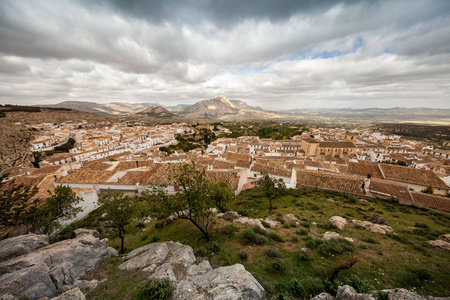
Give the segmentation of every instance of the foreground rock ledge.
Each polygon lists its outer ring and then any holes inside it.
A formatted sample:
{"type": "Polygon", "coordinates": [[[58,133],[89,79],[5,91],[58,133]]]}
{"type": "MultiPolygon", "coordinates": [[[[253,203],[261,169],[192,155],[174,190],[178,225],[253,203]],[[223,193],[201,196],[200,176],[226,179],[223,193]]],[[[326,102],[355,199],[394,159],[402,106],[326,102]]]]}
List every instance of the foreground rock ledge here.
{"type": "Polygon", "coordinates": [[[149,274],[149,278],[161,279],[166,277],[170,279],[176,288],[171,299],[265,299],[265,290],[253,276],[241,264],[213,269],[206,260],[198,264],[195,263],[196,259],[192,248],[177,242],[163,242],[150,244],[137,249],[131,252],[125,257],[130,259],[119,266],[119,269],[125,269],[129,270],[138,268],[149,274]]]}
{"type": "Polygon", "coordinates": [[[22,256],[0,263],[0,296],[8,294],[19,298],[38,299],[43,297],[47,297],[51,298],[68,290],[78,278],[84,275],[86,271],[94,268],[103,260],[117,255],[117,250],[108,247],[108,239],[99,240],[98,236],[98,232],[94,230],[79,229],[74,232],[76,236],[74,239],[62,241],[40,249],[22,256]]]}

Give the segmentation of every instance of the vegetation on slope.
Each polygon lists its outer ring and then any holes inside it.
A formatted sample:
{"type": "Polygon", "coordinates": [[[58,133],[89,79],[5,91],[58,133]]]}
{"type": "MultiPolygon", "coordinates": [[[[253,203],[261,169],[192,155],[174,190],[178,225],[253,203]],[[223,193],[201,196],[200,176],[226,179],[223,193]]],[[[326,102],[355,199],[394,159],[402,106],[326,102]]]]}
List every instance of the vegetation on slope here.
{"type": "MultiPolygon", "coordinates": [[[[286,194],[274,200],[272,215],[268,210],[267,199],[261,190],[247,190],[236,197],[229,207],[243,215],[253,218],[265,218],[269,216],[281,221],[283,215],[292,213],[297,216],[301,225],[287,221],[281,226],[265,229],[235,226],[232,217],[214,219],[210,244],[196,227],[186,220],[178,220],[166,225],[160,220],[152,220],[149,224],[137,219],[127,227],[128,236],[126,252],[149,243],[159,241],[178,241],[193,247],[199,261],[208,258],[213,267],[242,263],[266,289],[269,298],[283,294],[294,299],[306,299],[325,290],[332,292],[340,282],[350,284],[361,291],[399,287],[414,290],[421,294],[446,297],[450,292],[448,284],[450,280],[450,258],[447,252],[430,248],[424,245],[425,241],[434,239],[438,236],[449,232],[450,220],[448,216],[422,208],[399,205],[396,201],[377,200],[367,202],[342,194],[300,190],[288,190],[286,194]],[[370,232],[351,223],[352,219],[364,220],[375,213],[395,229],[395,234],[382,235],[370,232]],[[343,240],[324,242],[318,237],[326,231],[335,231],[326,220],[335,215],[344,216],[349,222],[340,236],[354,238],[353,244],[343,240]],[[336,284],[327,284],[326,279],[336,264],[345,262],[354,256],[360,260],[350,269],[341,271],[335,279],[336,284]]],[[[138,292],[137,285],[146,283],[146,278],[142,273],[117,270],[122,258],[116,258],[105,262],[88,276],[99,279],[108,276],[108,280],[87,295],[91,299],[128,299],[138,292]]],[[[86,219],[74,224],[63,233],[67,238],[76,227],[85,227],[99,230],[103,236],[109,238],[113,247],[120,248],[120,240],[115,232],[101,231],[103,209],[99,208],[86,219]]]]}

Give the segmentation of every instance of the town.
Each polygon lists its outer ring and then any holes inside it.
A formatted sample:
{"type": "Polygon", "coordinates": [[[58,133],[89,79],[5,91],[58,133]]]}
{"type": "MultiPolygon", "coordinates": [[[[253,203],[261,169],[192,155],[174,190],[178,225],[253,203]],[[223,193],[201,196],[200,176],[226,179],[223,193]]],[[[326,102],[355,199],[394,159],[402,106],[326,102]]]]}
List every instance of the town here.
{"type": "Polygon", "coordinates": [[[35,153],[51,151],[72,139],[74,143],[68,153],[56,153],[42,160],[39,168],[17,168],[7,171],[16,184],[22,183],[36,185],[40,190],[38,196],[44,196],[57,185],[69,185],[83,200],[83,211],[76,218],[82,218],[97,207],[98,193],[109,189],[131,193],[140,193],[153,185],[164,186],[169,194],[175,194],[179,187],[172,184],[167,163],[191,163],[204,168],[211,180],[227,180],[235,195],[246,189],[254,187],[264,171],[272,177],[284,182],[287,188],[302,188],[340,192],[358,196],[395,198],[405,204],[414,204],[450,212],[449,190],[450,178],[450,151],[434,149],[424,143],[405,139],[398,135],[373,131],[364,128],[351,130],[322,128],[308,128],[285,140],[275,140],[253,136],[227,137],[232,132],[223,126],[177,124],[150,126],[121,123],[103,123],[91,124],[85,121],[79,123],[68,121],[60,124],[49,123],[25,125],[31,130],[36,131],[35,138],[30,141],[30,150],[35,153]],[[209,131],[220,138],[186,152],[179,149],[170,154],[160,150],[171,145],[177,145],[179,137],[196,135],[201,131],[209,131]],[[432,193],[422,193],[427,188],[431,189],[432,193]]]}

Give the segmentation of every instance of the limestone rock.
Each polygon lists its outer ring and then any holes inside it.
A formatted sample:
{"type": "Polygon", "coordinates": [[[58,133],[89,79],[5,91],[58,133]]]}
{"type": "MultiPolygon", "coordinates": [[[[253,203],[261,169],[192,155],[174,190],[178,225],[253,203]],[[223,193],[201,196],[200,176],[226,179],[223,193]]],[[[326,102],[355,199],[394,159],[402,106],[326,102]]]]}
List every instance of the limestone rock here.
{"type": "Polygon", "coordinates": [[[192,280],[185,280],[179,283],[176,288],[172,297],[172,299],[265,299],[265,291],[256,279],[240,264],[234,264],[236,265],[225,267],[221,267],[210,271],[204,274],[198,275],[192,278],[192,280]]]}
{"type": "Polygon", "coordinates": [[[56,297],[55,297],[50,300],[86,300],[85,296],[78,287],[73,289],[72,289],[65,292],[56,297]]]}
{"type": "Polygon", "coordinates": [[[450,250],[450,243],[448,243],[442,240],[433,240],[431,241],[427,241],[426,244],[433,248],[439,249],[442,250],[450,250]]]}
{"type": "Polygon", "coordinates": [[[31,299],[38,299],[44,297],[53,297],[60,293],[67,291],[68,287],[72,286],[75,280],[85,274],[85,272],[96,267],[102,260],[112,257],[107,248],[107,241],[101,241],[98,237],[98,231],[80,230],[76,232],[76,238],[59,242],[45,247],[31,253],[0,263],[0,295],[7,293],[19,297],[27,297],[31,299]]]}
{"type": "Polygon", "coordinates": [[[347,240],[351,242],[353,242],[353,239],[348,237],[343,237],[337,233],[335,232],[331,232],[327,231],[329,232],[325,232],[322,237],[324,240],[337,239],[342,238],[347,240]]]}
{"type": "Polygon", "coordinates": [[[260,221],[264,221],[270,225],[270,227],[274,227],[281,226],[281,222],[277,221],[267,218],[265,219],[259,219],[260,221]]]}
{"type": "Polygon", "coordinates": [[[394,289],[391,289],[379,291],[387,295],[387,299],[390,300],[417,300],[434,299],[431,297],[424,297],[415,293],[414,293],[402,288],[398,288],[394,289]]]}
{"type": "Polygon", "coordinates": [[[119,269],[125,269],[129,270],[139,268],[148,273],[150,278],[160,279],[165,278],[169,278],[176,288],[171,299],[240,299],[244,298],[255,299],[265,299],[265,292],[263,288],[256,280],[242,265],[238,264],[232,266],[215,269],[212,268],[207,260],[203,261],[199,264],[195,264],[196,259],[192,248],[177,242],[164,242],[150,244],[139,248],[131,252],[126,256],[129,260],[119,265],[119,269]]]}
{"type": "Polygon", "coordinates": [[[337,291],[336,298],[338,300],[377,300],[371,295],[365,294],[361,294],[357,293],[353,287],[346,285],[342,286],[339,286],[337,291]]]}
{"type": "Polygon", "coordinates": [[[368,221],[352,220],[353,223],[357,225],[365,228],[375,233],[386,234],[387,232],[392,233],[394,232],[393,228],[387,225],[377,224],[372,223],[368,221]]]}
{"type": "Polygon", "coordinates": [[[315,296],[316,297],[314,297],[309,300],[334,300],[334,297],[331,295],[327,293],[324,292],[320,294],[315,296]]]}
{"type": "Polygon", "coordinates": [[[331,223],[332,227],[341,231],[345,229],[345,225],[347,224],[347,220],[344,218],[340,216],[332,216],[328,221],[331,223]]]}
{"type": "Polygon", "coordinates": [[[247,217],[241,217],[232,221],[234,222],[232,223],[236,224],[240,224],[253,226],[257,226],[265,230],[265,229],[260,220],[256,219],[252,219],[247,217]]]}
{"type": "Polygon", "coordinates": [[[298,221],[298,218],[296,217],[292,214],[287,214],[283,216],[283,219],[285,222],[298,221]]]}
{"type": "Polygon", "coordinates": [[[87,292],[94,289],[98,286],[99,282],[99,281],[94,279],[89,281],[85,280],[77,280],[72,284],[77,287],[81,290],[85,292],[87,292]]]}
{"type": "Polygon", "coordinates": [[[14,256],[18,256],[32,252],[38,249],[49,245],[48,237],[45,235],[27,234],[25,235],[21,235],[16,237],[10,238],[0,241],[0,260],[3,260],[9,257],[14,256]]]}
{"type": "Polygon", "coordinates": [[[439,236],[437,239],[437,240],[441,240],[445,242],[450,243],[450,234],[446,234],[439,236]]]}

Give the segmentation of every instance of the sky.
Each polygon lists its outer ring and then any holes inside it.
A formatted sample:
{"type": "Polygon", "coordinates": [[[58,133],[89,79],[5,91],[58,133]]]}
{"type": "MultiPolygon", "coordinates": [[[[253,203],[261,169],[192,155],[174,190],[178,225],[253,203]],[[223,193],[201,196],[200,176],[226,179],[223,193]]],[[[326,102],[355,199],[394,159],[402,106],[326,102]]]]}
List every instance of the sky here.
{"type": "Polygon", "coordinates": [[[155,102],[164,105],[189,104],[221,95],[272,110],[299,108],[322,108],[417,107],[450,108],[450,0],[369,0],[365,1],[297,0],[110,0],[99,1],[79,0],[0,0],[0,103],[32,105],[59,103],[63,101],[120,102],[138,103],[155,102]]]}

